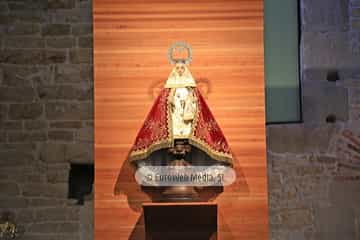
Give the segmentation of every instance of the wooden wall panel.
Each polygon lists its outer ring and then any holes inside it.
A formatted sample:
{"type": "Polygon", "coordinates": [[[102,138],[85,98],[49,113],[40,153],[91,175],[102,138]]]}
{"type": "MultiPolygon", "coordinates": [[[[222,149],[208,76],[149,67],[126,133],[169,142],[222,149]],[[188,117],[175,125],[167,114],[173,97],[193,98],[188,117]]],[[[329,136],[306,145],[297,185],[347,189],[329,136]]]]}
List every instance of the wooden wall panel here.
{"type": "Polygon", "coordinates": [[[210,0],[197,1],[133,0],[94,0],[94,56],[95,90],[95,236],[97,240],[144,239],[144,222],[140,205],[151,200],[134,181],[131,169],[126,161],[126,157],[138,131],[152,105],[154,98],[166,79],[171,69],[166,56],[168,47],[175,41],[185,41],[193,47],[193,62],[190,68],[211,109],[229,142],[236,159],[235,167],[238,175],[236,183],[224,189],[224,193],[211,200],[219,204],[219,239],[241,239],[264,240],[268,238],[267,180],[266,173],[263,56],[263,0],[244,0],[232,1],[210,0]]]}

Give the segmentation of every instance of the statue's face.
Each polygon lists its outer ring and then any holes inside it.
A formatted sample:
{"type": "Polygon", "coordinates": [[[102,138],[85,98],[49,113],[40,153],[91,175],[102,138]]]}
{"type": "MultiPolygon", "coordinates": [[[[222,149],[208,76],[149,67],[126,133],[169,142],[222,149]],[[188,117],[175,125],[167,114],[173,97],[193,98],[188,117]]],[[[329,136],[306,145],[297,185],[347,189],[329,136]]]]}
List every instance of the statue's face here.
{"type": "Polygon", "coordinates": [[[180,77],[184,74],[185,70],[185,66],[183,64],[179,64],[177,65],[176,66],[176,71],[177,73],[180,77]]]}

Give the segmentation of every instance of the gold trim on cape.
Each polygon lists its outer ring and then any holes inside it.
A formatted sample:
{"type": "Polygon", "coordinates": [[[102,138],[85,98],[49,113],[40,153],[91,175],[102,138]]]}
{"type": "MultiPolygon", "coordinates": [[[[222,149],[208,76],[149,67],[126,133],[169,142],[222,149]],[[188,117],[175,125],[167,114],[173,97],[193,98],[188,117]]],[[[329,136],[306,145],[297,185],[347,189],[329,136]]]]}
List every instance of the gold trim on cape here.
{"type": "Polygon", "coordinates": [[[173,140],[172,126],[172,122],[170,118],[171,109],[171,105],[169,104],[171,101],[173,97],[174,93],[174,89],[170,89],[169,95],[167,97],[167,103],[166,101],[167,107],[167,112],[166,116],[167,126],[168,136],[166,139],[158,141],[150,145],[149,147],[131,152],[129,156],[129,161],[132,162],[137,160],[141,160],[148,157],[152,152],[157,151],[161,149],[168,148],[170,148],[174,146],[173,140]]]}
{"type": "Polygon", "coordinates": [[[199,102],[197,94],[196,95],[197,100],[197,105],[195,117],[193,121],[193,126],[192,131],[189,138],[189,143],[194,146],[205,152],[207,154],[212,158],[218,161],[225,162],[231,165],[233,165],[232,161],[233,159],[232,154],[223,153],[212,149],[206,142],[202,140],[195,137],[195,133],[194,133],[198,123],[199,112],[200,110],[199,102]]]}
{"type": "MultiPolygon", "coordinates": [[[[152,144],[148,147],[143,149],[131,152],[129,159],[131,163],[135,161],[144,159],[148,157],[155,151],[166,148],[170,148],[174,146],[172,126],[171,111],[171,105],[170,103],[173,97],[175,89],[171,87],[169,95],[167,98],[167,114],[166,118],[167,124],[168,136],[166,139],[158,141],[152,144]]],[[[195,137],[194,132],[197,126],[199,114],[199,101],[196,101],[197,103],[196,113],[193,122],[192,128],[189,139],[189,143],[203,151],[212,158],[217,161],[224,162],[228,164],[233,165],[233,159],[232,154],[221,152],[214,150],[204,141],[200,139],[195,137]]]]}

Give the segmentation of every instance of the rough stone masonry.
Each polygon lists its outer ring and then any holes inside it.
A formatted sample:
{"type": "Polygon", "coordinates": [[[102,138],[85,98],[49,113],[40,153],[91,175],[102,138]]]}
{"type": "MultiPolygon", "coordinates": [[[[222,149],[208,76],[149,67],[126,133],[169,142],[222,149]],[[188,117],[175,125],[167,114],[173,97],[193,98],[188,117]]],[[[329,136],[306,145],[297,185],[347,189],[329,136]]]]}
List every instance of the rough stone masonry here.
{"type": "MultiPolygon", "coordinates": [[[[84,206],[77,206],[73,200],[67,200],[69,167],[71,163],[92,163],[93,121],[92,30],[91,0],[1,0],[0,5],[0,212],[10,211],[14,220],[26,231],[22,239],[31,240],[83,240],[92,239],[92,200],[86,200],[84,206]]],[[[360,0],[301,0],[301,76],[303,108],[303,123],[295,124],[269,125],[267,131],[270,220],[271,240],[333,240],[360,240],[360,0]]]]}
{"type": "Polygon", "coordinates": [[[334,240],[339,239],[356,240],[360,239],[360,23],[360,0],[302,0],[300,4],[301,24],[301,69],[303,124],[290,124],[267,126],[267,132],[270,220],[271,240],[334,240]]]}
{"type": "Polygon", "coordinates": [[[5,212],[11,212],[10,216],[25,232],[21,239],[52,240],[92,239],[92,199],[87,200],[83,206],[76,205],[76,200],[67,200],[70,163],[93,163],[92,149],[93,139],[93,90],[92,67],[92,22],[91,1],[75,0],[1,0],[0,5],[0,206],[0,215],[5,212]]]}

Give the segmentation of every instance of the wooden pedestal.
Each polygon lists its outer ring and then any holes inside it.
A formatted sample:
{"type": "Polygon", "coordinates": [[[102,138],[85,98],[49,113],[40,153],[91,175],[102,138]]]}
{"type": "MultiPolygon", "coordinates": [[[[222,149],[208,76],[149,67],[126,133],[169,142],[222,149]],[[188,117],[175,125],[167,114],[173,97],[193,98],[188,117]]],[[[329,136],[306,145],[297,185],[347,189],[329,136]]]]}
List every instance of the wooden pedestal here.
{"type": "Polygon", "coordinates": [[[145,222],[146,240],[168,240],[170,239],[175,240],[185,239],[190,240],[213,240],[217,239],[217,203],[199,202],[188,202],[186,203],[143,203],[143,209],[145,222]]]}

